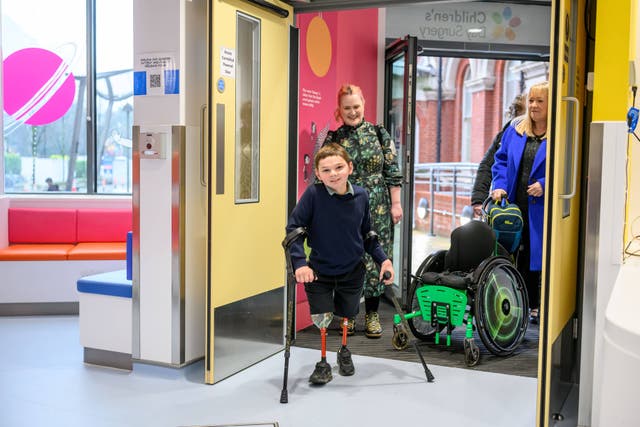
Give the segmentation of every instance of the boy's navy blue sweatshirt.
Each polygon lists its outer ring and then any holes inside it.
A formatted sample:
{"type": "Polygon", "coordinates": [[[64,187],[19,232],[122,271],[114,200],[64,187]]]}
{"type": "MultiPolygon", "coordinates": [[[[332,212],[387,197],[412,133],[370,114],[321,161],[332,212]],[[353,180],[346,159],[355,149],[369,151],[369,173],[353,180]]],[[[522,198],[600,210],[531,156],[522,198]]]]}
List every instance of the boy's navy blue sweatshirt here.
{"type": "MultiPolygon", "coordinates": [[[[371,229],[368,193],[361,187],[353,185],[353,194],[331,195],[323,183],[318,183],[308,187],[292,212],[286,228],[287,233],[299,227],[306,227],[308,245],[312,248],[308,265],[317,273],[324,276],[335,276],[351,272],[362,259],[366,250],[379,265],[388,258],[375,238],[364,242],[364,237],[371,229]]],[[[297,239],[291,246],[290,251],[294,270],[307,265],[302,239],[297,239]]]]}

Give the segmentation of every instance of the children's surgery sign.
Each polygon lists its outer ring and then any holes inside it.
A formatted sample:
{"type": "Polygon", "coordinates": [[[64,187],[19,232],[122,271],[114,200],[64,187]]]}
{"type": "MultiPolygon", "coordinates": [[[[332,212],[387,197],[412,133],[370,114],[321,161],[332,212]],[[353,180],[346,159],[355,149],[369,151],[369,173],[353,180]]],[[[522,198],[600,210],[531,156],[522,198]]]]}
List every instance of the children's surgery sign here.
{"type": "Polygon", "coordinates": [[[529,45],[534,46],[549,46],[550,8],[545,6],[471,2],[467,3],[410,5],[386,9],[386,38],[400,38],[408,34],[422,40],[452,42],[529,45]]]}
{"type": "Polygon", "coordinates": [[[147,95],[164,95],[179,94],[179,71],[177,67],[176,55],[173,53],[148,53],[137,55],[134,66],[134,95],[140,96],[147,95]]]}

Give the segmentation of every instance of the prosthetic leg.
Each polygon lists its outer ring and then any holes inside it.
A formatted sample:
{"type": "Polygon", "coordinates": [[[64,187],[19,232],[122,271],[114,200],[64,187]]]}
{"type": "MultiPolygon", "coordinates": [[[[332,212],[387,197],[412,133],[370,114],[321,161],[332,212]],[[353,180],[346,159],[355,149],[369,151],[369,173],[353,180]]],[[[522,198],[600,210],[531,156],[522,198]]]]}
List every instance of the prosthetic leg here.
{"type": "Polygon", "coordinates": [[[333,318],[333,313],[324,313],[320,314],[313,314],[311,315],[314,325],[319,328],[321,336],[321,360],[317,363],[313,372],[309,378],[309,382],[316,385],[322,385],[331,381],[332,379],[331,367],[326,359],[326,333],[327,327],[331,322],[333,318]]]}
{"type": "Polygon", "coordinates": [[[342,320],[342,344],[340,349],[337,355],[337,361],[339,368],[339,374],[343,376],[349,376],[354,375],[355,369],[352,361],[351,354],[347,347],[348,325],[348,317],[344,317],[342,320]]]}
{"type": "MultiPolygon", "coordinates": [[[[315,325],[320,329],[321,339],[321,360],[316,364],[315,369],[309,379],[312,384],[320,385],[325,384],[332,380],[331,366],[326,362],[326,330],[333,318],[333,313],[325,313],[321,314],[316,314],[312,315],[312,319],[315,325]]],[[[341,346],[337,354],[337,361],[339,369],[339,374],[343,376],[349,376],[354,375],[355,371],[350,352],[347,347],[347,340],[348,318],[344,317],[342,320],[342,341],[341,346]]]]}

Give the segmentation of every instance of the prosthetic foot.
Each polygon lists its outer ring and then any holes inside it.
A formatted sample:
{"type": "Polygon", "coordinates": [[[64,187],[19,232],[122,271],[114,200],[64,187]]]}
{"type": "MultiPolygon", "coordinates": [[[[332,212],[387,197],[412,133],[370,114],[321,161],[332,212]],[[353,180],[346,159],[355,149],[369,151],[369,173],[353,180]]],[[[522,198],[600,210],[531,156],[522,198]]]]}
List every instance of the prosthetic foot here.
{"type": "Polygon", "coordinates": [[[323,385],[331,381],[332,377],[331,366],[324,359],[318,362],[317,362],[313,372],[309,378],[309,382],[316,385],[323,385]]]}

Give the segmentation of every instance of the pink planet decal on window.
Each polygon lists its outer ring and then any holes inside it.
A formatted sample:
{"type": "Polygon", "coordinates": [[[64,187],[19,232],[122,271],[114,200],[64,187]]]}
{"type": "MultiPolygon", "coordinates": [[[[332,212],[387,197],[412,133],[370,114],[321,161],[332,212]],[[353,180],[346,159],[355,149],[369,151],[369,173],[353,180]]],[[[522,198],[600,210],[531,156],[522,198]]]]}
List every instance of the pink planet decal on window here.
{"type": "Polygon", "coordinates": [[[20,124],[25,123],[31,125],[43,125],[51,123],[65,115],[71,106],[75,97],[76,85],[68,63],[55,53],[41,48],[27,48],[14,52],[3,61],[3,76],[4,110],[12,118],[11,123],[5,124],[5,131],[13,130],[20,124]]]}

